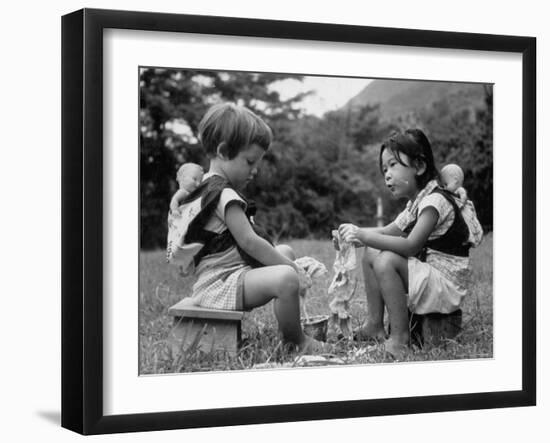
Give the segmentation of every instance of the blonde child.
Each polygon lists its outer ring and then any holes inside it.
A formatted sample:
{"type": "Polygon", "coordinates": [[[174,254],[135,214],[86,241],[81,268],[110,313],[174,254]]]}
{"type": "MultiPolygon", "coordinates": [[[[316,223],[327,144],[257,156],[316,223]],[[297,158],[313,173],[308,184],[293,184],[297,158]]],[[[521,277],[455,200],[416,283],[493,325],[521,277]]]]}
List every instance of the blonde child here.
{"type": "Polygon", "coordinates": [[[272,140],[272,132],[266,123],[247,108],[226,103],[213,106],[206,113],[199,125],[199,138],[210,159],[210,167],[197,191],[202,194],[205,207],[212,205],[212,212],[201,221],[202,225],[199,230],[195,224],[188,234],[190,241],[201,241],[205,244],[195,262],[196,283],[193,287],[191,303],[205,307],[235,310],[248,310],[264,305],[273,300],[275,314],[284,342],[294,345],[302,352],[316,353],[327,351],[327,346],[303,334],[300,322],[300,302],[299,295],[308,280],[303,268],[294,263],[295,256],[291,248],[284,245],[275,247],[261,235],[251,221],[248,202],[239,192],[257,175],[259,165],[272,140]]]}
{"type": "Polygon", "coordinates": [[[176,178],[179,188],[171,199],[170,206],[170,210],[173,212],[177,212],[178,208],[184,199],[201,184],[204,173],[203,169],[200,165],[193,163],[185,163],[177,170],[176,178]]]}
{"type": "Polygon", "coordinates": [[[366,288],[368,313],[366,326],[359,332],[362,337],[382,340],[386,337],[383,322],[384,309],[387,309],[391,328],[391,335],[385,343],[385,349],[396,358],[403,358],[409,344],[408,312],[423,314],[433,312],[450,313],[458,309],[466,293],[469,263],[468,228],[461,215],[455,198],[438,184],[438,172],[436,168],[430,143],[424,133],[417,129],[409,129],[402,133],[394,134],[381,145],[379,163],[387,187],[394,197],[409,199],[406,207],[393,222],[383,228],[360,228],[352,224],[344,224],[339,227],[339,232],[345,240],[367,246],[363,258],[363,270],[366,288]]]}

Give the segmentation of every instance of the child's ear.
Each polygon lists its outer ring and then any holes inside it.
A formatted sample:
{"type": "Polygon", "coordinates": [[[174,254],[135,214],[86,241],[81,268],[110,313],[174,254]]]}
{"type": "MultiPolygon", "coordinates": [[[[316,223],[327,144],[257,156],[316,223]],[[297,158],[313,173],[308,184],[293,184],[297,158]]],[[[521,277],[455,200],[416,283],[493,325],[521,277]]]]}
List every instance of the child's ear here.
{"type": "Polygon", "coordinates": [[[226,160],[228,159],[228,146],[226,142],[221,142],[217,147],[216,152],[218,157],[223,159],[226,160]]]}
{"type": "Polygon", "coordinates": [[[426,164],[425,162],[421,160],[417,160],[416,163],[416,175],[419,176],[423,175],[426,172],[427,168],[426,164]]]}

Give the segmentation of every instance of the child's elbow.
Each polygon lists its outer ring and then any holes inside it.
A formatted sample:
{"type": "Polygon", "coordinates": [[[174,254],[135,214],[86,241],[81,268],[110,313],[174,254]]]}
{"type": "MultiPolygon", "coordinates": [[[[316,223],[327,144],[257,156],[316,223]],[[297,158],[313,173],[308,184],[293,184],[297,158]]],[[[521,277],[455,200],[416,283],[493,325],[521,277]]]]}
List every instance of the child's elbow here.
{"type": "Polygon", "coordinates": [[[238,245],[245,251],[248,253],[252,252],[255,248],[256,243],[257,239],[257,236],[253,234],[248,234],[237,240],[238,245]]]}
{"type": "Polygon", "coordinates": [[[422,245],[413,243],[407,245],[405,249],[404,254],[406,257],[413,257],[417,255],[422,249],[422,245]]]}

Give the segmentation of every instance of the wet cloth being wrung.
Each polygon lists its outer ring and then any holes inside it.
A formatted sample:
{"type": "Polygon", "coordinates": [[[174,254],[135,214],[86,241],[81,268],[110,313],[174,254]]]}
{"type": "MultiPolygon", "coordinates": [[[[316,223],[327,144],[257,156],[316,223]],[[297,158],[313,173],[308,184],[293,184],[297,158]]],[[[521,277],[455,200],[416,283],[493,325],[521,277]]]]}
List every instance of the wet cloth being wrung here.
{"type": "Polygon", "coordinates": [[[333,299],[329,305],[334,320],[338,321],[339,328],[345,337],[351,337],[352,333],[351,322],[351,315],[349,311],[350,306],[350,302],[354,295],[356,290],[358,281],[355,270],[357,265],[356,254],[354,245],[348,242],[342,240],[337,230],[333,230],[332,235],[337,249],[333,269],[335,273],[332,281],[328,289],[328,294],[333,295],[333,299]]]}

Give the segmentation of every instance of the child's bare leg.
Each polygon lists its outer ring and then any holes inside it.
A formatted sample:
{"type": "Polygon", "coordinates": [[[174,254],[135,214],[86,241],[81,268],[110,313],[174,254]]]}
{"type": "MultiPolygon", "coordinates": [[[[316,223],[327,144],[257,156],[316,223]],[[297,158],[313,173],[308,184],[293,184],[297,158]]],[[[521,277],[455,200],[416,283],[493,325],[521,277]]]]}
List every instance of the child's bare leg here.
{"type": "Polygon", "coordinates": [[[366,326],[359,331],[359,338],[370,338],[385,339],[385,332],[383,322],[384,311],[385,305],[373,267],[376,259],[381,251],[371,248],[365,247],[362,259],[362,267],[364,279],[367,302],[367,319],[366,326]]]}
{"type": "MultiPolygon", "coordinates": [[[[263,291],[262,284],[266,284],[272,289],[277,287],[277,281],[271,287],[270,283],[266,283],[265,276],[265,272],[276,279],[273,268],[285,268],[292,273],[287,277],[281,274],[283,285],[279,294],[283,294],[287,292],[293,294],[288,298],[284,295],[272,297],[274,301],[273,308],[276,319],[277,318],[284,340],[299,346],[301,352],[317,353],[320,352],[331,352],[332,348],[305,335],[301,327],[300,321],[300,298],[298,295],[299,288],[298,277],[294,270],[287,266],[274,266],[257,269],[259,271],[263,270],[264,274],[253,275],[253,280],[250,289],[254,291],[263,291]],[[258,277],[259,282],[255,281],[258,277]]],[[[282,255],[293,261],[297,258],[291,246],[282,244],[275,247],[282,255]]],[[[259,305],[264,304],[269,295],[265,295],[255,299],[264,302],[259,305]]],[[[246,277],[253,271],[249,271],[245,277],[245,284],[246,286],[246,277]]],[[[245,286],[245,299],[247,298],[245,286]]]]}
{"type": "MultiPolygon", "coordinates": [[[[289,259],[293,261],[296,259],[295,253],[291,247],[285,244],[275,245],[275,249],[284,256],[289,259]]],[[[278,299],[275,299],[273,305],[273,311],[276,318],[278,318],[280,308],[278,306],[279,304],[278,299]]]]}
{"type": "Polygon", "coordinates": [[[408,290],[408,263],[407,259],[395,253],[388,251],[382,251],[375,260],[373,269],[377,279],[383,299],[388,310],[389,319],[391,326],[391,334],[390,339],[386,344],[386,349],[397,357],[400,352],[408,345],[409,339],[409,333],[408,310],[406,294],[408,290]]]}
{"type": "Polygon", "coordinates": [[[244,308],[249,309],[264,305],[273,299],[275,303],[274,308],[274,312],[278,322],[284,341],[299,345],[302,345],[306,339],[301,327],[300,320],[299,295],[299,283],[297,273],[289,266],[281,265],[253,269],[247,272],[244,278],[244,308]]]}

